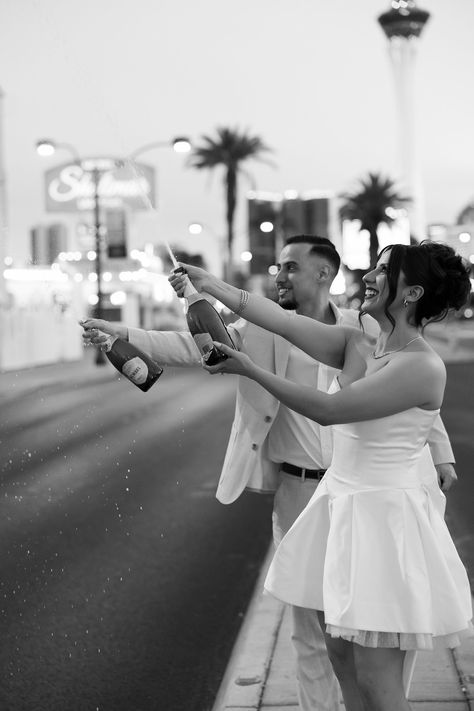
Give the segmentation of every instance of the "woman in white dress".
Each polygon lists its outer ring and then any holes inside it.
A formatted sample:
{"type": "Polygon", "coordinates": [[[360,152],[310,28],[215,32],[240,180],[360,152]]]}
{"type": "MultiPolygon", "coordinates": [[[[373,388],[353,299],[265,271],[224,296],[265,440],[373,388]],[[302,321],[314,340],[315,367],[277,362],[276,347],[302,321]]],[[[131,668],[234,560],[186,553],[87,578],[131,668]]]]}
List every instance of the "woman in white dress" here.
{"type": "MultiPolygon", "coordinates": [[[[414,246],[392,245],[381,252],[376,266],[364,277],[366,289],[362,310],[378,320],[381,331],[377,343],[356,329],[324,325],[310,318],[289,313],[270,300],[241,291],[197,268],[184,265],[196,288],[210,294],[245,318],[288,339],[311,356],[341,370],[331,395],[291,383],[256,366],[247,356],[220,345],[228,359],[208,369],[210,373],[238,373],[256,381],[292,409],[325,425],[334,425],[334,459],[312,499],[283,540],[274,557],[265,585],[271,594],[288,603],[318,610],[330,657],[340,683],[347,711],[407,711],[409,707],[403,687],[403,666],[407,650],[430,649],[436,639],[450,647],[458,645],[462,636],[472,633],[472,608],[468,579],[439,509],[434,505],[416,470],[428,433],[442,403],[447,373],[441,359],[421,336],[427,321],[444,317],[450,308],[460,308],[470,292],[469,271],[450,247],[432,242],[414,246]]],[[[183,285],[183,276],[173,275],[169,278],[177,292],[183,285]]]]}

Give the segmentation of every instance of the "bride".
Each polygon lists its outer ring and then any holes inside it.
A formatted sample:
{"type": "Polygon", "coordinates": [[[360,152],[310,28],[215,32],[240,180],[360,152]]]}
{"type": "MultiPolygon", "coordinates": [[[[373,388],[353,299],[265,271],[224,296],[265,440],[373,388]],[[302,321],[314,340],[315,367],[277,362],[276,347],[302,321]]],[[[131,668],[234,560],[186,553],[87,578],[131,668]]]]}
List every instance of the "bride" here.
{"type": "MultiPolygon", "coordinates": [[[[284,337],[316,359],[342,371],[329,394],[290,382],[255,365],[248,356],[217,343],[228,359],[207,369],[210,373],[236,373],[254,380],[291,408],[323,425],[334,426],[334,456],[330,467],[308,505],[278,546],[265,583],[266,591],[288,603],[317,610],[325,634],[329,656],[339,681],[347,711],[407,711],[409,707],[403,687],[403,666],[408,650],[431,649],[435,640],[450,647],[458,645],[462,636],[472,633],[471,596],[467,576],[444,521],[417,474],[417,465],[429,432],[442,404],[447,374],[442,360],[422,337],[425,323],[443,318],[451,308],[459,309],[470,293],[469,270],[449,246],[428,242],[413,246],[393,245],[381,251],[376,266],[365,275],[365,299],[360,309],[377,320],[381,331],[376,342],[357,329],[328,325],[285,311],[269,300],[238,289],[195,267],[183,265],[196,288],[213,296],[246,319],[284,337]]],[[[168,279],[179,294],[184,289],[185,275],[174,273],[168,279]]]]}

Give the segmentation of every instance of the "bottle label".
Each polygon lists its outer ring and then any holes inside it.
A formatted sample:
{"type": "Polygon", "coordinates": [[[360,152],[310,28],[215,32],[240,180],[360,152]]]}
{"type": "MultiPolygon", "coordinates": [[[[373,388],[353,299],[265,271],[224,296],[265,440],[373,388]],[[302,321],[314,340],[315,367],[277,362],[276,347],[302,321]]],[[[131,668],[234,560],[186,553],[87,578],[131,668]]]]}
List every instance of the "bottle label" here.
{"type": "Polygon", "coordinates": [[[213,349],[214,345],[211,337],[209,333],[200,333],[193,336],[195,342],[202,356],[204,357],[213,349]]]}
{"type": "Polygon", "coordinates": [[[148,375],[148,368],[145,362],[140,357],[136,356],[125,363],[122,368],[122,373],[130,380],[137,385],[141,385],[146,382],[148,375]]]}

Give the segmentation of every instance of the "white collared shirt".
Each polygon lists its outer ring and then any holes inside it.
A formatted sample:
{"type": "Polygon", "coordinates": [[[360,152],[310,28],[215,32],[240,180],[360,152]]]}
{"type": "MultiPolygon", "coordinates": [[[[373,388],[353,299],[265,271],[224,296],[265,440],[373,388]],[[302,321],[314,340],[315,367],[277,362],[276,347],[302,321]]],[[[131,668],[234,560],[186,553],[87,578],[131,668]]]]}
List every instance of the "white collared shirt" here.
{"type": "MultiPolygon", "coordinates": [[[[332,432],[330,426],[323,427],[314,421],[295,412],[281,403],[268,436],[268,451],[270,460],[277,463],[288,462],[300,467],[314,469],[325,469],[329,467],[332,456],[332,432]]],[[[327,392],[334,377],[339,371],[315,360],[298,348],[292,345],[290,351],[287,369],[285,376],[290,381],[307,386],[313,383],[315,388],[327,392]]],[[[358,326],[358,312],[347,310],[341,311],[334,303],[329,302],[336,320],[336,325],[345,325],[358,326]]]]}

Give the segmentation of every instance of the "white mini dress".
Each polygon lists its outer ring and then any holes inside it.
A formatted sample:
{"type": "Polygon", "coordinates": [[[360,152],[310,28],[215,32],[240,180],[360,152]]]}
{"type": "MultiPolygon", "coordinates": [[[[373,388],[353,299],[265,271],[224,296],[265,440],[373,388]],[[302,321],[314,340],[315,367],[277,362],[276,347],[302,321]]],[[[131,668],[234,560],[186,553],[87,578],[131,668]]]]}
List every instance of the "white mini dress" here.
{"type": "Polygon", "coordinates": [[[472,634],[472,602],[468,578],[444,520],[441,507],[436,505],[419,471],[420,460],[430,429],[439,411],[428,411],[416,407],[381,419],[334,426],[334,451],[332,463],[309,503],[283,539],[276,552],[265,582],[265,590],[277,598],[293,605],[324,611],[327,633],[369,647],[398,647],[402,649],[431,649],[435,638],[448,647],[456,647],[463,636],[472,634]]]}

